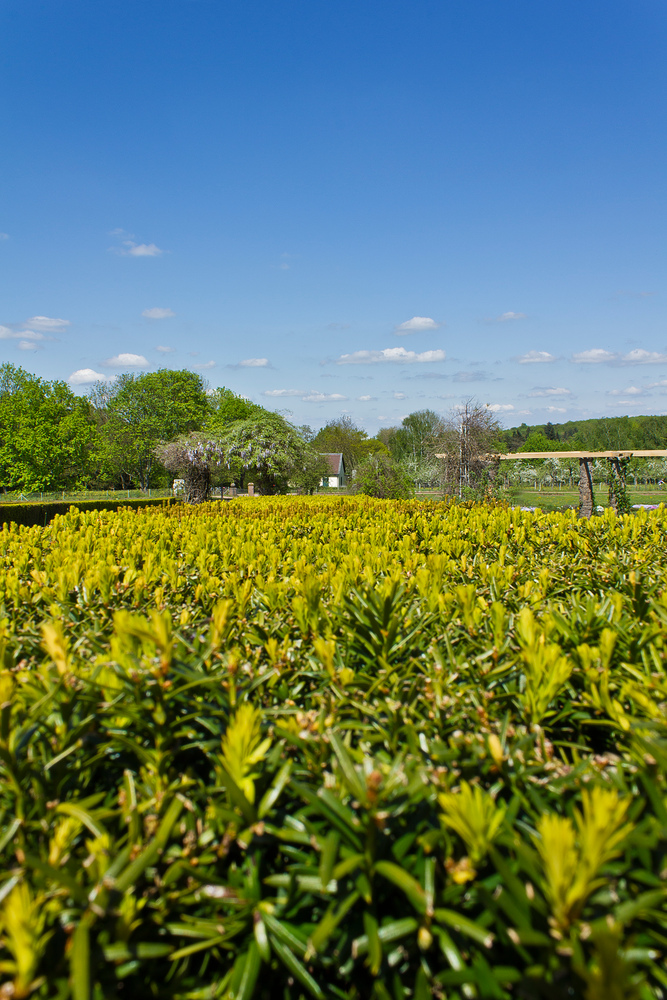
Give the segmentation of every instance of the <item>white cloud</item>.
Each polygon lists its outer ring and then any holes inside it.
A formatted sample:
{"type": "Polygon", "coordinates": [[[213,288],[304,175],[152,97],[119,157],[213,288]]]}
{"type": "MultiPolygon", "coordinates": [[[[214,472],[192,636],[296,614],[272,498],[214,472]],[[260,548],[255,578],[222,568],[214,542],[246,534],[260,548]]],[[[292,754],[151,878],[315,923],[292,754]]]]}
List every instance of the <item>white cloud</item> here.
{"type": "Polygon", "coordinates": [[[121,353],[102,362],[105,367],[122,369],[131,368],[140,368],[147,367],[149,363],[144,356],[131,353],[121,353]]]}
{"type": "Polygon", "coordinates": [[[161,255],[164,251],[154,244],[138,243],[135,240],[134,234],[128,232],[121,228],[117,228],[111,231],[109,235],[119,238],[122,238],[120,246],[110,247],[111,251],[123,256],[146,257],[152,257],[161,255]]]}
{"type": "Polygon", "coordinates": [[[495,318],[495,322],[503,322],[526,319],[527,315],[523,313],[519,312],[508,311],[495,318]]]}
{"type": "Polygon", "coordinates": [[[30,329],[35,330],[51,332],[62,330],[71,325],[70,321],[64,319],[41,316],[34,316],[24,322],[23,326],[30,329]]]}
{"type": "Polygon", "coordinates": [[[269,360],[266,358],[249,358],[239,362],[239,367],[257,368],[262,367],[270,367],[269,360]]]}
{"type": "Polygon", "coordinates": [[[595,364],[612,362],[618,359],[618,355],[600,348],[596,348],[573,354],[570,360],[574,363],[591,363],[595,364]]]}
{"type": "Polygon", "coordinates": [[[432,350],[419,353],[412,351],[408,351],[402,347],[371,351],[363,350],[341,355],[336,361],[337,364],[370,364],[387,362],[392,363],[416,363],[443,362],[446,358],[445,350],[432,350]]]}
{"type": "Polygon", "coordinates": [[[393,394],[393,398],[397,400],[403,400],[407,398],[407,396],[404,392],[395,391],[393,394]]]}
{"type": "Polygon", "coordinates": [[[546,408],[547,412],[552,413],[565,413],[567,412],[566,408],[554,406],[553,405],[546,408]]]}
{"type": "Polygon", "coordinates": [[[156,320],[174,317],[175,313],[169,308],[153,307],[142,311],[141,315],[146,318],[156,320]]]}
{"type": "Polygon", "coordinates": [[[554,397],[571,396],[572,394],[571,390],[563,387],[537,387],[529,393],[529,397],[554,397]]]}
{"type": "Polygon", "coordinates": [[[667,363],[667,354],[656,352],[651,352],[644,349],[634,349],[622,357],[621,361],[625,364],[644,364],[667,363]]]}
{"type": "Polygon", "coordinates": [[[87,385],[92,384],[98,381],[109,381],[113,379],[113,376],[107,376],[92,369],[87,368],[77,370],[70,375],[68,380],[71,385],[87,385]]]}
{"type": "Polygon", "coordinates": [[[11,329],[5,326],[0,326],[0,340],[15,339],[24,341],[28,340],[35,341],[40,341],[45,339],[44,334],[37,331],[27,330],[23,330],[19,332],[11,329]]]}
{"type": "Polygon", "coordinates": [[[301,400],[308,402],[335,402],[347,400],[347,396],[337,393],[328,394],[316,392],[311,392],[308,394],[303,396],[301,400]]]}
{"type": "Polygon", "coordinates": [[[268,397],[303,397],[305,394],[303,390],[293,389],[276,389],[272,390],[265,390],[262,394],[268,397]]]}
{"type": "Polygon", "coordinates": [[[644,389],[634,386],[630,386],[624,389],[617,389],[609,390],[606,394],[613,396],[636,396],[647,395],[644,389]]]}
{"type": "Polygon", "coordinates": [[[509,412],[515,409],[513,404],[505,404],[496,403],[492,404],[486,404],[486,408],[495,413],[509,412]]]}
{"type": "Polygon", "coordinates": [[[377,399],[377,397],[374,397],[370,395],[363,395],[358,397],[357,396],[357,400],[362,402],[373,401],[377,399]]]}
{"type": "Polygon", "coordinates": [[[118,251],[122,255],[127,255],[135,257],[153,257],[161,255],[164,251],[158,247],[154,243],[148,244],[137,244],[132,241],[126,240],[118,251]]]}
{"type": "Polygon", "coordinates": [[[315,390],[311,390],[307,391],[298,389],[275,389],[273,390],[265,390],[262,395],[272,398],[297,397],[307,402],[333,402],[346,400],[348,397],[338,393],[325,393],[315,390]]]}
{"type": "Polygon", "coordinates": [[[439,329],[442,324],[429,317],[414,316],[413,318],[398,325],[395,330],[395,334],[399,336],[420,332],[439,329]]]}
{"type": "Polygon", "coordinates": [[[199,363],[192,366],[196,370],[209,370],[216,367],[216,363],[213,359],[205,363],[199,363]]]}
{"type": "Polygon", "coordinates": [[[38,350],[38,344],[33,340],[20,340],[17,346],[20,350],[27,351],[33,351],[38,350]]]}
{"type": "Polygon", "coordinates": [[[166,354],[167,353],[172,353],[175,349],[172,347],[163,345],[159,345],[155,348],[158,352],[166,354]]]}
{"type": "Polygon", "coordinates": [[[531,350],[517,359],[519,363],[523,364],[530,363],[550,363],[557,360],[556,356],[544,351],[531,350]]]}

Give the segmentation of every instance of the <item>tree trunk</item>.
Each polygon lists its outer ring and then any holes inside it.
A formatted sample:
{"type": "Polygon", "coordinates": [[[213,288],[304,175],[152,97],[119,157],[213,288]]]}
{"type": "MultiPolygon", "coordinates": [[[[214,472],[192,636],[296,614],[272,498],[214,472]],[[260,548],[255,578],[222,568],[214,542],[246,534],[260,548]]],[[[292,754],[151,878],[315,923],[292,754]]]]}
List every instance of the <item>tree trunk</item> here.
{"type": "Polygon", "coordinates": [[[202,467],[190,468],[185,476],[184,497],[185,502],[195,504],[205,502],[208,497],[210,486],[210,470],[208,466],[202,467]]]}

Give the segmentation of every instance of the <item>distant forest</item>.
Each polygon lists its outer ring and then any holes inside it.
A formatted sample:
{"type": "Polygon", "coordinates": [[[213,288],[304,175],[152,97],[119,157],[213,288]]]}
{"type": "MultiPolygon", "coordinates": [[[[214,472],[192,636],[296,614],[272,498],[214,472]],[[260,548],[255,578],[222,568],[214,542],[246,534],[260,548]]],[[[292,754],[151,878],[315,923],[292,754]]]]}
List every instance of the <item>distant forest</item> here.
{"type": "Polygon", "coordinates": [[[526,451],[624,450],[667,449],[667,416],[648,415],[644,416],[624,416],[531,425],[524,423],[517,427],[502,430],[500,434],[501,442],[508,452],[526,451]]]}

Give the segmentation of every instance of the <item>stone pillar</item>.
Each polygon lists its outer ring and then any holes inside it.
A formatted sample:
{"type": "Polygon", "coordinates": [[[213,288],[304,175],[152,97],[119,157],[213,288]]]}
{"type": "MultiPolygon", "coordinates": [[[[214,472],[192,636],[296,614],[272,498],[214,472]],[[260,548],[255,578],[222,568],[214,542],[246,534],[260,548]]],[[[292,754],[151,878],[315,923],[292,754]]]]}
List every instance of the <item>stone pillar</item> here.
{"type": "Polygon", "coordinates": [[[248,483],[247,489],[248,495],[249,496],[254,496],[254,484],[252,483],[248,483]]]}
{"type": "Polygon", "coordinates": [[[580,458],[579,498],[580,502],[579,509],[579,517],[591,518],[593,510],[593,488],[590,467],[588,458],[580,458]]]}
{"type": "Polygon", "coordinates": [[[232,481],[229,492],[231,497],[234,498],[238,495],[238,490],[235,483],[233,482],[232,481]]]}

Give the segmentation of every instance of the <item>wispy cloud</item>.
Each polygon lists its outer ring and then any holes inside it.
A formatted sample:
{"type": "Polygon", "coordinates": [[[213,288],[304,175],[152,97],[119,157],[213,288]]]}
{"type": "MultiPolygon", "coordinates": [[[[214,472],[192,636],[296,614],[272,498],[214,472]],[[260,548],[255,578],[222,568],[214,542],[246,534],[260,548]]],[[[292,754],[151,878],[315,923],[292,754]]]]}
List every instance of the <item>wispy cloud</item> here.
{"type": "Polygon", "coordinates": [[[39,349],[39,345],[33,340],[20,340],[17,345],[19,350],[28,351],[35,351],[39,349]]]}
{"type": "Polygon", "coordinates": [[[397,326],[394,331],[397,336],[402,336],[420,332],[436,330],[440,328],[443,324],[437,322],[433,319],[429,317],[415,316],[397,326]]]}
{"type": "Polygon", "coordinates": [[[652,364],[667,364],[667,353],[636,348],[623,355],[600,348],[595,348],[573,354],[570,360],[575,363],[600,364],[604,363],[622,366],[652,364]]]}
{"type": "Polygon", "coordinates": [[[398,391],[394,391],[393,394],[393,398],[397,400],[404,400],[408,398],[406,394],[402,392],[398,391]]]}
{"type": "Polygon", "coordinates": [[[10,239],[9,234],[4,232],[0,232],[0,241],[4,241],[10,239]]]}
{"type": "Polygon", "coordinates": [[[175,313],[169,308],[153,307],[142,311],[141,315],[147,319],[156,320],[164,319],[174,317],[175,313]]]}
{"type": "Polygon", "coordinates": [[[566,413],[568,410],[564,407],[560,407],[552,405],[546,407],[547,412],[552,413],[566,413]]]}
{"type": "Polygon", "coordinates": [[[207,362],[194,364],[192,367],[196,370],[208,370],[212,369],[216,367],[216,363],[214,360],[210,360],[207,362]]]}
{"type": "Polygon", "coordinates": [[[109,250],[119,255],[137,257],[153,257],[161,255],[165,252],[154,243],[140,243],[136,242],[134,235],[120,228],[111,231],[111,235],[120,239],[120,244],[109,248],[109,250]]]}
{"type": "Polygon", "coordinates": [[[107,359],[102,362],[105,367],[118,369],[139,368],[143,368],[148,366],[149,362],[144,356],[132,353],[122,353],[107,359]]]}
{"type": "Polygon", "coordinates": [[[528,392],[529,397],[556,397],[571,396],[572,394],[571,390],[563,387],[535,387],[529,394],[528,392]]]}
{"type": "Polygon", "coordinates": [[[559,359],[550,353],[545,351],[532,350],[520,356],[516,359],[520,364],[539,363],[551,363],[556,361],[559,359]]]}
{"type": "Polygon", "coordinates": [[[290,389],[275,389],[271,390],[266,390],[261,394],[270,398],[281,398],[290,397],[299,398],[303,401],[308,402],[337,402],[347,400],[348,397],[339,393],[324,393],[316,390],[290,389]]]}
{"type": "Polygon", "coordinates": [[[158,345],[156,348],[157,351],[164,354],[172,353],[175,349],[173,347],[164,345],[158,345]]]}
{"type": "Polygon", "coordinates": [[[328,394],[324,393],[312,392],[302,397],[303,401],[308,402],[336,402],[348,400],[348,397],[344,395],[336,393],[328,394]]]}
{"type": "Polygon", "coordinates": [[[495,403],[491,404],[486,404],[486,408],[490,411],[494,413],[501,413],[514,411],[515,408],[513,404],[506,404],[495,403]]]}
{"type": "Polygon", "coordinates": [[[621,361],[625,364],[658,364],[667,363],[667,354],[654,351],[648,351],[644,349],[634,349],[622,357],[621,361]]]}
{"type": "Polygon", "coordinates": [[[630,386],[623,389],[613,389],[607,391],[607,395],[616,397],[621,396],[644,396],[649,395],[644,388],[636,387],[638,386],[630,386]]]}
{"type": "Polygon", "coordinates": [[[453,381],[459,383],[463,383],[488,380],[490,378],[489,374],[482,371],[478,372],[460,371],[453,376],[453,381]]]}
{"type": "Polygon", "coordinates": [[[39,341],[46,339],[44,334],[40,331],[26,330],[27,329],[19,330],[14,329],[4,326],[0,326],[0,340],[10,340],[8,339],[39,341]]]}
{"type": "Polygon", "coordinates": [[[61,331],[70,326],[71,322],[68,320],[43,316],[34,316],[25,321],[23,326],[32,330],[36,330],[46,332],[52,332],[61,331]]]}
{"type": "Polygon", "coordinates": [[[262,395],[273,398],[288,397],[301,397],[306,394],[304,390],[294,389],[275,389],[271,390],[267,390],[263,391],[262,395]]]}
{"type": "Polygon", "coordinates": [[[68,382],[72,385],[89,385],[99,381],[112,381],[115,376],[108,376],[89,368],[85,368],[74,371],[69,377],[68,382]]]}
{"type": "Polygon", "coordinates": [[[336,360],[336,364],[342,365],[347,364],[405,363],[426,363],[433,362],[438,363],[446,361],[446,354],[444,350],[433,350],[421,352],[409,351],[402,347],[379,350],[362,350],[342,355],[336,360]]]}
{"type": "Polygon", "coordinates": [[[607,363],[618,360],[619,355],[600,348],[594,348],[573,354],[570,360],[574,363],[594,364],[607,363]]]}
{"type": "Polygon", "coordinates": [[[500,315],[487,320],[489,322],[507,322],[526,319],[527,315],[521,312],[507,311],[500,315]]]}
{"type": "Polygon", "coordinates": [[[378,398],[371,395],[363,395],[358,397],[357,396],[357,400],[363,402],[374,401],[378,400],[376,399],[378,398]]]}
{"type": "Polygon", "coordinates": [[[267,358],[249,358],[240,361],[236,364],[230,364],[225,367],[230,369],[251,368],[273,368],[273,367],[267,358]]]}

